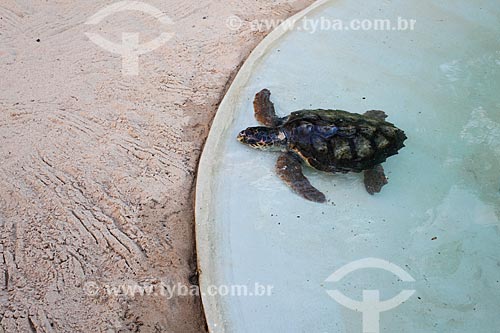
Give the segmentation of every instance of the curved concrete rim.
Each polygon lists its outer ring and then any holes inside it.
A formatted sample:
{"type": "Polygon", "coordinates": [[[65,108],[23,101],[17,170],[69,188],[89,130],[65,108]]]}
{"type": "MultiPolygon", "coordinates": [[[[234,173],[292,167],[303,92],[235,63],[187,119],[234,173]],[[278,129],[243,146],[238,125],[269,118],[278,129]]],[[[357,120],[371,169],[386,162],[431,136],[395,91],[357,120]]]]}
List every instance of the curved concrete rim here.
{"type": "Polygon", "coordinates": [[[223,133],[228,130],[228,126],[234,119],[234,114],[231,107],[236,101],[242,88],[246,85],[256,65],[260,62],[267,52],[275,43],[289,32],[290,22],[296,22],[332,0],[319,0],[305,9],[289,18],[269,34],[252,52],[239,71],[223,99],[215,116],[199,163],[196,186],[195,209],[195,228],[200,290],[202,291],[202,301],[209,331],[225,332],[225,323],[228,319],[224,317],[216,297],[204,297],[203,293],[209,286],[214,284],[216,271],[213,259],[216,255],[212,243],[216,236],[211,219],[213,208],[213,203],[215,199],[212,195],[213,191],[215,175],[222,146],[220,139],[223,137],[223,133]]]}

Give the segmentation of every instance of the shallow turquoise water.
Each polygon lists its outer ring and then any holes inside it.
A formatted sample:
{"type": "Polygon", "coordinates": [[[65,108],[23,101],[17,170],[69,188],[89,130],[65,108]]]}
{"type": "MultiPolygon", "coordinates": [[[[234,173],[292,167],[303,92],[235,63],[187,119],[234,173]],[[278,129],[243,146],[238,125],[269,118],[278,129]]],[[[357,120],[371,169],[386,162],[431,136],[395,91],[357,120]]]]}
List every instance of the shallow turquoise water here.
{"type": "Polygon", "coordinates": [[[432,2],[378,1],[362,6],[350,1],[335,1],[310,17],[349,18],[372,17],[375,10],[380,17],[395,19],[399,16],[417,19],[415,31],[292,32],[273,46],[257,65],[232,106],[235,117],[220,140],[221,160],[216,163],[218,170],[212,194],[219,199],[214,208],[213,222],[216,234],[214,266],[218,272],[215,283],[250,284],[257,282],[274,286],[272,296],[220,298],[220,305],[229,331],[247,332],[361,332],[361,314],[340,306],[325,291],[336,288],[353,299],[361,299],[361,290],[380,289],[382,299],[390,298],[403,289],[415,289],[415,295],[402,305],[381,315],[380,330],[384,332],[496,332],[500,326],[500,233],[500,56],[498,28],[499,7],[495,1],[480,1],[473,5],[462,0],[439,5],[432,2]],[[256,124],[252,110],[253,94],[263,88],[270,88],[278,113],[282,115],[303,108],[329,108],[361,113],[370,109],[386,110],[390,120],[407,133],[407,147],[383,164],[390,181],[380,194],[371,197],[364,191],[361,174],[329,175],[308,169],[305,174],[332,202],[324,205],[310,203],[292,193],[273,173],[276,154],[251,150],[236,142],[235,137],[240,130],[256,124]],[[347,280],[336,283],[326,282],[327,277],[344,264],[366,257],[380,258],[399,265],[415,279],[414,283],[403,282],[389,273],[370,269],[352,273],[347,280]]]}

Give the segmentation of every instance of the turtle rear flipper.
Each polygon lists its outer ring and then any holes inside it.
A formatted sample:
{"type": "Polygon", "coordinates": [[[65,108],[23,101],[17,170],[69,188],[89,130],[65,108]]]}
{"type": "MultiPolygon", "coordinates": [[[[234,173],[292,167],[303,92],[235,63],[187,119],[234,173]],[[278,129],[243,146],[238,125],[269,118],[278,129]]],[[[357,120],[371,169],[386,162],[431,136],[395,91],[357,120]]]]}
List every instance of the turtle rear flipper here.
{"type": "MultiPolygon", "coordinates": [[[[373,195],[375,193],[379,193],[384,185],[388,183],[387,179],[385,175],[383,167],[379,164],[372,168],[364,171],[364,179],[365,187],[368,193],[373,195]]],[[[364,113],[364,115],[370,117],[381,120],[385,120],[387,118],[387,114],[383,111],[379,110],[369,110],[364,113]]]]}
{"type": "Polygon", "coordinates": [[[303,175],[301,164],[297,157],[290,153],[284,153],[278,158],[276,166],[276,171],[279,177],[294,191],[306,199],[314,202],[323,203],[326,201],[325,195],[310,184],[309,180],[303,175]]]}
{"type": "Polygon", "coordinates": [[[388,183],[386,176],[385,176],[383,167],[379,164],[372,168],[364,171],[364,181],[365,187],[368,193],[373,195],[375,193],[379,193],[384,185],[388,183]]]}
{"type": "Polygon", "coordinates": [[[259,122],[265,126],[270,127],[276,127],[280,125],[281,121],[276,115],[274,107],[274,104],[270,101],[270,97],[271,93],[268,89],[263,89],[255,95],[254,102],[253,101],[255,117],[257,120],[259,122]]]}
{"type": "Polygon", "coordinates": [[[366,116],[374,118],[381,120],[385,120],[388,116],[387,115],[384,111],[380,110],[370,110],[368,111],[367,111],[363,114],[366,116]]]}

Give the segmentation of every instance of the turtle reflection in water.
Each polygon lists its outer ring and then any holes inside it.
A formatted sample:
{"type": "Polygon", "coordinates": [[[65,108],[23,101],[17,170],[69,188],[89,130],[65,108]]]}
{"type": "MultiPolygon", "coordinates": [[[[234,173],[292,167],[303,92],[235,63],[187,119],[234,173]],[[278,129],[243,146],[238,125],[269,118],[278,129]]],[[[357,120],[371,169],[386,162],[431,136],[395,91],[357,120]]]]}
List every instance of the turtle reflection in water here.
{"type": "Polygon", "coordinates": [[[302,174],[302,163],[321,171],[333,173],[364,172],[364,182],[367,191],[372,194],[380,191],[387,181],[383,168],[381,164],[389,157],[396,154],[402,148],[407,137],[404,132],[385,120],[387,116],[383,111],[375,110],[367,111],[363,115],[339,110],[301,110],[293,112],[289,115],[281,118],[276,116],[274,106],[270,99],[270,91],[265,89],[256,94],[254,101],[254,110],[257,121],[265,126],[250,127],[240,132],[237,140],[251,147],[263,150],[273,150],[282,152],[277,161],[276,171],[280,178],[286,183],[297,193],[308,200],[321,203],[326,201],[324,194],[311,185],[307,178],[302,174]]]}

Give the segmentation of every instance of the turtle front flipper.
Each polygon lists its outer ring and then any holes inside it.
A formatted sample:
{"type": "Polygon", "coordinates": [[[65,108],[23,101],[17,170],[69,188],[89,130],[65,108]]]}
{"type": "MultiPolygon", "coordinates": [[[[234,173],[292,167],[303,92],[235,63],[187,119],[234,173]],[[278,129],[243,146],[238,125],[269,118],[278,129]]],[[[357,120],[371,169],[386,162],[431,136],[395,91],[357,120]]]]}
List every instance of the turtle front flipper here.
{"type": "Polygon", "coordinates": [[[306,199],[314,202],[323,203],[326,201],[325,195],[311,185],[308,179],[303,175],[301,163],[297,157],[291,153],[285,153],[280,155],[277,161],[276,167],[276,171],[279,177],[294,191],[306,199]]]}
{"type": "Polygon", "coordinates": [[[271,93],[268,89],[263,89],[255,95],[254,102],[253,101],[255,117],[257,120],[259,122],[265,126],[270,127],[276,127],[280,125],[280,119],[276,115],[274,107],[274,104],[270,101],[270,97],[271,93]]]}
{"type": "Polygon", "coordinates": [[[379,164],[374,167],[370,169],[364,171],[364,181],[365,187],[368,193],[372,195],[381,191],[382,187],[388,183],[387,179],[384,173],[383,167],[379,164]]]}

